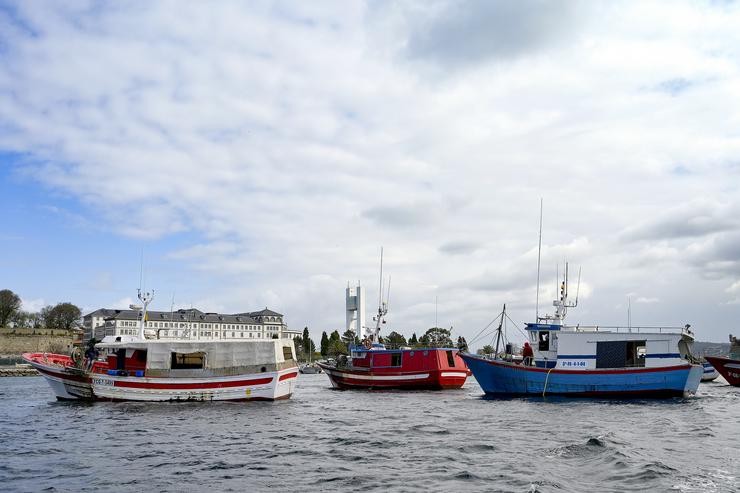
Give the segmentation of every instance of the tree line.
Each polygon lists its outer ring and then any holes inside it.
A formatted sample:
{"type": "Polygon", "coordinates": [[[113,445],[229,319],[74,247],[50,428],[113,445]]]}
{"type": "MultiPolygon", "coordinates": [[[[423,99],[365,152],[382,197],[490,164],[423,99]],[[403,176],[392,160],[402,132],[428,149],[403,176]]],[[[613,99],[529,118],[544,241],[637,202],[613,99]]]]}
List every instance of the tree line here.
{"type": "Polygon", "coordinates": [[[9,289],[2,289],[0,293],[0,327],[7,327],[11,324],[17,328],[40,329],[38,328],[68,330],[80,326],[81,312],[80,308],[69,302],[62,302],[55,305],[48,305],[37,312],[22,311],[22,302],[19,296],[9,289]]]}
{"type": "MultiPolygon", "coordinates": [[[[294,342],[298,359],[302,361],[318,358],[336,357],[340,355],[348,355],[350,344],[358,344],[362,342],[359,337],[354,331],[348,330],[341,334],[336,329],[329,334],[325,331],[322,332],[318,353],[315,344],[309,335],[309,329],[305,326],[302,336],[295,337],[294,342]]],[[[451,333],[453,328],[447,329],[433,326],[418,338],[415,331],[409,339],[396,331],[392,331],[386,336],[380,336],[380,342],[391,348],[409,347],[413,348],[430,347],[445,347],[450,348],[455,347],[466,352],[468,348],[465,338],[461,336],[457,338],[457,342],[453,343],[451,333]]]]}

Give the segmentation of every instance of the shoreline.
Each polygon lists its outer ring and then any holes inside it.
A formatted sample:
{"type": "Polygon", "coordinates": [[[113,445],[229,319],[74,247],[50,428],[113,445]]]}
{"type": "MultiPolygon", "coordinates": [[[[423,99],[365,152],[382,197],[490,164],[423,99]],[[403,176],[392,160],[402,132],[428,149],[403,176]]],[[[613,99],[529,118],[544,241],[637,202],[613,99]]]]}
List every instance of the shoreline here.
{"type": "Polygon", "coordinates": [[[7,377],[30,376],[39,376],[40,374],[37,370],[31,367],[21,367],[8,366],[4,367],[0,367],[0,377],[7,377]]]}

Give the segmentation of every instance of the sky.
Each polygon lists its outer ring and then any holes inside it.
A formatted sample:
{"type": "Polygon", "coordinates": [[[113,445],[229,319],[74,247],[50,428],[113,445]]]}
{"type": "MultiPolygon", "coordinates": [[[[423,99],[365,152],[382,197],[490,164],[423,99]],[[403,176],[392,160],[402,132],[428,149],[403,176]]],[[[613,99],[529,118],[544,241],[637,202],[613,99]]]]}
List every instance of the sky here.
{"type": "MultiPolygon", "coordinates": [[[[68,300],[87,310],[128,307],[140,286],[156,290],[152,309],[187,307],[230,313],[270,308],[284,314],[290,328],[309,327],[312,338],[344,326],[344,289],[359,282],[368,291],[368,320],[377,302],[380,248],[384,249],[384,277],[392,282],[385,331],[421,334],[435,323],[471,340],[501,312],[503,304],[519,328],[535,319],[540,208],[543,203],[539,314],[551,312],[557,280],[567,262],[578,306],[569,311],[568,323],[646,326],[692,326],[698,340],[723,342],[740,328],[740,4],[720,1],[421,1],[215,2],[175,1],[65,2],[0,0],[0,288],[16,291],[27,311],[68,300]]],[[[514,342],[523,338],[515,325],[507,333],[514,342]]]]}

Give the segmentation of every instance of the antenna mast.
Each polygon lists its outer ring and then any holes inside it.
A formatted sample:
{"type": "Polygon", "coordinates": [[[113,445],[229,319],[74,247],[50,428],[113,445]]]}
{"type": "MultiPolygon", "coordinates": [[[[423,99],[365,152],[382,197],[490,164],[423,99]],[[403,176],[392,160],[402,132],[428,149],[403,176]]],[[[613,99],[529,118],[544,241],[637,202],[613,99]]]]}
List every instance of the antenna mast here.
{"type": "Polygon", "coordinates": [[[541,199],[539,231],[538,254],[537,273],[537,281],[536,304],[536,316],[535,318],[536,322],[539,322],[538,310],[539,306],[539,293],[540,275],[541,253],[542,224],[543,210],[543,199],[541,199]]]}

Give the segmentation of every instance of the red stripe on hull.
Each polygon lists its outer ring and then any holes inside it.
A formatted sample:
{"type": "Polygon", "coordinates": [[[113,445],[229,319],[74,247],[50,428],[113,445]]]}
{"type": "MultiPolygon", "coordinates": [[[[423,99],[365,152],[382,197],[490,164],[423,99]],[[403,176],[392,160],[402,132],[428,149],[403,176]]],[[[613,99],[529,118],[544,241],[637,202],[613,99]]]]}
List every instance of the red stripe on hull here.
{"type": "Polygon", "coordinates": [[[290,373],[282,375],[279,377],[279,381],[283,381],[289,379],[294,378],[298,376],[298,373],[296,372],[292,372],[294,373],[290,373]]]}
{"type": "Polygon", "coordinates": [[[407,373],[399,372],[385,372],[381,373],[363,371],[339,370],[320,364],[334,385],[341,389],[426,389],[433,390],[454,389],[462,387],[466,381],[467,375],[465,370],[449,372],[464,373],[463,377],[441,376],[442,370],[432,370],[424,372],[407,373]],[[380,378],[389,376],[402,378],[390,380],[384,380],[380,378]],[[423,378],[413,378],[415,375],[429,375],[423,378]],[[374,377],[379,379],[358,378],[360,377],[374,377]]]}
{"type": "Polygon", "coordinates": [[[725,379],[731,386],[740,386],[740,360],[721,357],[704,356],[705,358],[725,379]],[[731,368],[726,365],[737,365],[739,368],[731,368]]]}
{"type": "Polygon", "coordinates": [[[224,388],[255,385],[263,385],[271,383],[274,378],[271,377],[257,379],[216,382],[184,383],[160,383],[140,381],[114,380],[114,387],[136,388],[147,389],[175,389],[180,390],[209,389],[224,388]]]}
{"type": "MultiPolygon", "coordinates": [[[[219,402],[237,402],[260,401],[271,401],[286,400],[291,398],[292,394],[288,394],[280,396],[274,398],[258,397],[247,398],[225,399],[219,400],[219,402]]],[[[212,402],[207,400],[193,399],[172,399],[164,402],[179,402],[183,403],[204,402],[212,402]]],[[[96,398],[97,401],[114,402],[131,402],[131,400],[127,399],[103,398],[96,398]]],[[[56,398],[59,400],[70,400],[68,399],[56,398]]],[[[152,403],[157,401],[148,401],[152,403]]],[[[146,400],[141,402],[147,402],[146,400]]]]}

